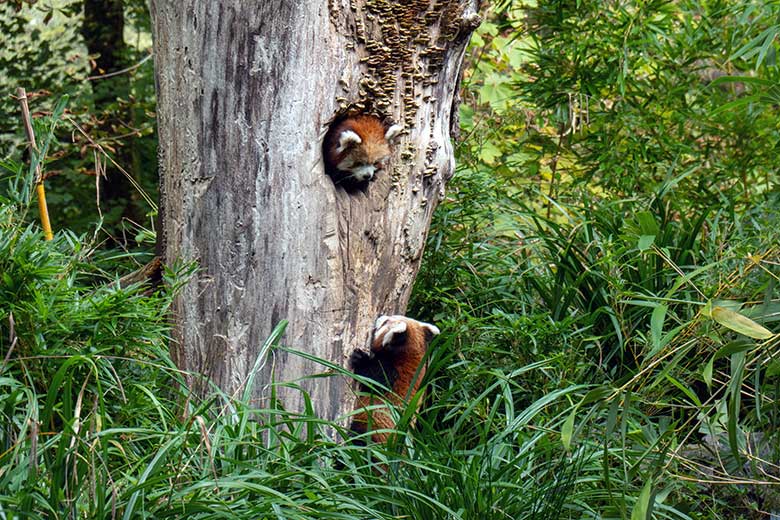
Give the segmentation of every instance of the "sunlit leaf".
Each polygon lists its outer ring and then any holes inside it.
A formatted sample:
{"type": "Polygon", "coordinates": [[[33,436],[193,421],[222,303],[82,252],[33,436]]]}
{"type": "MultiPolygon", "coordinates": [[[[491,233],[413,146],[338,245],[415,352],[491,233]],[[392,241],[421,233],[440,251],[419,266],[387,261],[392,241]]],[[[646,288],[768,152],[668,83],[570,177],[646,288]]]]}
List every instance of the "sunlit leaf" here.
{"type": "Polygon", "coordinates": [[[561,440],[564,447],[569,452],[571,448],[571,443],[573,435],[574,421],[576,416],[577,410],[576,406],[571,412],[564,423],[561,429],[561,440]]]}
{"type": "Polygon", "coordinates": [[[726,327],[736,332],[752,338],[762,340],[767,339],[773,336],[772,332],[750,319],[737,312],[725,308],[720,306],[713,306],[711,310],[711,316],[713,320],[726,327]]]}
{"type": "Polygon", "coordinates": [[[663,304],[659,304],[653,311],[651,317],[651,332],[652,350],[649,355],[652,355],[659,351],[662,347],[663,326],[667,310],[667,306],[663,304]]]}

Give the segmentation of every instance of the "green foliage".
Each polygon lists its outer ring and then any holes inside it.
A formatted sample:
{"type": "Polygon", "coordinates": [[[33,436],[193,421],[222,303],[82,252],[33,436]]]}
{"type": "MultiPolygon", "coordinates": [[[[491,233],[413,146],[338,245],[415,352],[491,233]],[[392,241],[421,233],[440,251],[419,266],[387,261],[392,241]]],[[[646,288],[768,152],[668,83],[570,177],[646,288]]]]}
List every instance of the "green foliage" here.
{"type": "Polygon", "coordinates": [[[121,438],[136,435],[133,429],[152,422],[158,411],[155,402],[166,399],[170,392],[154,374],[165,370],[174,375],[167,351],[165,310],[171,298],[165,291],[148,294],[146,288],[138,285],[122,287],[111,272],[120,265],[135,261],[129,254],[111,258],[97,252],[91,242],[70,232],[60,230],[52,241],[45,241],[37,226],[28,223],[31,176],[22,177],[21,167],[7,162],[5,167],[17,189],[7,190],[11,197],[0,197],[0,351],[3,358],[0,365],[0,424],[0,508],[5,516],[23,512],[39,515],[63,511],[63,501],[90,499],[84,511],[93,511],[105,505],[112,475],[94,470],[101,465],[128,463],[121,438]]]}
{"type": "Polygon", "coordinates": [[[80,2],[73,0],[62,0],[56,9],[49,5],[32,7],[6,3],[0,4],[0,30],[3,35],[3,45],[0,49],[0,127],[0,156],[4,157],[10,154],[11,148],[20,145],[22,135],[18,104],[14,98],[17,87],[23,87],[31,92],[39,90],[55,94],[40,106],[39,110],[52,110],[54,101],[66,93],[76,97],[84,94],[85,85],[80,85],[72,79],[88,75],[88,63],[83,48],[79,45],[77,20],[71,16],[80,8],[80,2]]]}
{"type": "MultiPolygon", "coordinates": [[[[505,2],[500,3],[472,40],[471,57],[478,63],[466,74],[458,173],[448,187],[448,197],[436,213],[410,313],[435,321],[454,339],[452,358],[434,384],[437,405],[451,385],[462,389],[459,399],[472,404],[476,394],[495,402],[505,397],[493,382],[506,377],[520,389],[499,413],[511,416],[560,391],[566,399],[553,401],[529,424],[562,453],[579,453],[582,461],[567,508],[574,518],[763,518],[761,511],[780,512],[777,467],[778,370],[777,311],[780,300],[780,243],[776,155],[778,137],[776,42],[778,2],[505,2]]],[[[491,417],[490,405],[478,404],[477,417],[491,417]]]]}
{"type": "Polygon", "coordinates": [[[154,83],[149,15],[144,0],[125,0],[124,30],[121,60],[127,70],[114,76],[100,77],[110,71],[93,70],[98,56],[89,54],[83,34],[84,2],[80,0],[57,0],[52,2],[21,2],[0,4],[0,31],[4,36],[0,59],[0,158],[20,160],[24,146],[19,107],[14,97],[18,86],[27,89],[34,118],[50,113],[62,95],[69,95],[68,120],[61,126],[46,162],[47,186],[52,223],[55,229],[66,227],[81,233],[92,228],[92,223],[99,217],[103,219],[102,233],[109,236],[112,243],[130,247],[136,246],[130,238],[149,225],[148,215],[154,216],[155,208],[129,184],[112,160],[121,166],[152,200],[156,200],[157,184],[154,83]],[[101,173],[108,178],[102,184],[100,208],[95,194],[96,176],[101,173]]]}
{"type": "MultiPolygon", "coordinates": [[[[237,399],[214,388],[213,398],[203,403],[188,393],[187,382],[168,357],[166,312],[173,292],[187,275],[170,273],[165,290],[151,290],[141,285],[121,287],[114,274],[117,259],[99,255],[88,240],[60,230],[49,243],[24,217],[29,199],[1,199],[0,206],[0,352],[0,512],[7,518],[109,518],[381,518],[559,518],[583,458],[558,452],[542,434],[520,431],[550,404],[572,390],[544,398],[514,418],[504,414],[522,388],[508,377],[493,384],[502,397],[496,402],[489,391],[468,403],[462,400],[463,388],[456,385],[442,392],[440,404],[419,425],[416,437],[432,441],[418,444],[405,434],[410,415],[402,419],[399,445],[385,448],[354,446],[331,440],[331,432],[341,427],[318,419],[306,396],[307,410],[293,413],[283,410],[273,398],[260,410],[250,403],[252,379],[237,399]],[[446,436],[440,436],[442,422],[455,423],[446,436]],[[479,415],[485,406],[493,408],[488,418],[479,415]]],[[[272,334],[258,356],[257,369],[284,331],[284,322],[272,334]]],[[[449,360],[433,359],[432,373],[449,360]]],[[[326,367],[346,375],[345,369],[322,361],[326,367]]]]}
{"type": "Polygon", "coordinates": [[[750,204],[752,196],[769,190],[778,183],[775,156],[780,139],[775,112],[766,108],[777,99],[778,70],[774,58],[777,45],[776,1],[660,2],[500,2],[499,15],[482,26],[475,41],[480,62],[469,81],[472,93],[463,119],[474,126],[462,155],[469,164],[496,172],[522,188],[535,181],[544,192],[565,198],[568,191],[588,181],[594,189],[625,197],[653,191],[660,182],[676,180],[678,195],[703,209],[713,203],[750,204]]]}
{"type": "MultiPolygon", "coordinates": [[[[587,495],[588,512],[606,517],[626,518],[639,509],[626,499],[634,496],[648,510],[648,481],[662,482],[662,488],[652,487],[657,513],[674,518],[713,518],[690,510],[705,490],[694,482],[708,480],[715,471],[719,482],[764,481],[764,472],[776,455],[778,376],[773,360],[780,356],[780,346],[774,333],[780,301],[777,270],[780,210],[774,201],[741,214],[712,211],[684,216],[674,202],[676,193],[666,191],[663,199],[602,201],[584,198],[581,207],[559,205],[549,220],[539,216],[527,206],[526,198],[508,194],[501,199],[483,178],[475,184],[465,173],[456,184],[450,200],[436,215],[425,267],[418,282],[414,313],[437,321],[453,339],[453,360],[445,365],[432,401],[445,409],[460,401],[478,409],[473,419],[493,416],[490,404],[506,398],[494,382],[505,378],[518,387],[499,413],[509,421],[516,410],[530,410],[538,401],[563,390],[570,401],[556,401],[534,418],[533,427],[560,437],[560,453],[581,449],[586,463],[579,469],[577,495],[587,495]],[[474,402],[477,395],[486,397],[486,403],[474,402]],[[447,393],[454,388],[460,389],[456,398],[447,393]]],[[[778,497],[771,489],[726,488],[748,500],[770,503],[778,497]]],[[[716,502],[711,507],[727,516],[753,510],[756,506],[725,506],[716,502]]],[[[454,423],[445,416],[438,420],[449,433],[454,423]]]]}
{"type": "MultiPolygon", "coordinates": [[[[334,431],[346,438],[340,425],[319,420],[307,395],[302,396],[307,408],[299,413],[282,410],[273,393],[263,409],[251,402],[253,374],[237,398],[216,388],[207,402],[190,394],[187,379],[169,359],[166,314],[177,287],[186,281],[188,269],[169,274],[162,289],[139,285],[123,286],[117,273],[142,260],[142,256],[101,252],[90,238],[61,229],[47,242],[32,220],[33,173],[55,135],[55,124],[65,105],[63,100],[52,116],[37,122],[42,153],[34,155],[28,170],[10,160],[3,163],[2,181],[9,186],[0,195],[0,492],[0,513],[7,518],[346,518],[498,518],[543,519],[560,517],[573,491],[578,468],[583,464],[582,452],[562,453],[543,433],[522,431],[551,405],[580,388],[576,386],[543,397],[516,416],[508,413],[525,390],[510,378],[500,377],[486,392],[465,401],[463,386],[436,384],[439,404],[420,420],[415,438],[432,440],[418,444],[408,433],[411,410],[401,416],[395,445],[362,447],[332,440],[334,431]],[[451,424],[448,435],[441,436],[442,424],[451,424]]],[[[254,375],[285,330],[282,322],[259,351],[254,375]]],[[[436,374],[453,361],[446,355],[431,359],[431,374],[436,374]]],[[[324,367],[343,376],[351,374],[342,368],[321,360],[324,367]]],[[[453,353],[452,346],[443,344],[435,352],[453,353]]]]}
{"type": "MultiPolygon", "coordinates": [[[[165,313],[186,272],[170,273],[164,289],[118,285],[119,274],[145,261],[145,256],[100,252],[90,216],[74,204],[95,197],[83,187],[55,183],[89,167],[62,138],[79,124],[114,159],[120,155],[122,127],[116,114],[137,118],[131,127],[148,136],[153,105],[150,61],[133,70],[130,94],[96,110],[94,88],[84,85],[85,61],[72,74],[53,52],[35,89],[55,84],[71,94],[71,113],[56,133],[56,117],[40,117],[35,129],[50,151],[21,166],[18,151],[2,162],[0,197],[0,514],[11,518],[454,518],[758,519],[779,511],[780,342],[777,335],[780,312],[780,211],[776,160],[778,141],[777,1],[636,2],[497,2],[472,42],[461,113],[464,140],[458,147],[459,170],[435,216],[409,315],[436,322],[444,331],[432,348],[425,383],[427,404],[411,429],[412,411],[399,413],[397,441],[389,446],[354,446],[332,438],[342,427],[319,419],[307,395],[304,411],[287,411],[272,397],[260,407],[249,400],[251,380],[238,398],[215,389],[209,401],[198,401],[168,357],[165,313]],[[74,219],[84,236],[60,229],[52,242],[44,242],[31,220],[31,178],[36,161],[63,175],[51,178],[54,214],[74,219]]],[[[36,17],[42,32],[77,21],[80,14],[63,3],[0,13],[12,36],[24,39],[30,24],[12,21],[14,16],[36,17]]],[[[135,1],[124,12],[134,36],[131,64],[143,60],[149,18],[135,1]]],[[[153,139],[140,140],[129,170],[147,188],[153,184],[153,139]]],[[[285,330],[282,322],[263,347],[257,366],[285,330]]],[[[0,78],[38,77],[44,70],[32,68],[0,78]]],[[[348,376],[342,367],[320,360],[329,375],[348,376]]],[[[73,30],[56,45],[82,45],[73,30]]],[[[0,60],[22,54],[9,46],[0,60]]],[[[33,67],[31,56],[12,66],[33,67]]]]}

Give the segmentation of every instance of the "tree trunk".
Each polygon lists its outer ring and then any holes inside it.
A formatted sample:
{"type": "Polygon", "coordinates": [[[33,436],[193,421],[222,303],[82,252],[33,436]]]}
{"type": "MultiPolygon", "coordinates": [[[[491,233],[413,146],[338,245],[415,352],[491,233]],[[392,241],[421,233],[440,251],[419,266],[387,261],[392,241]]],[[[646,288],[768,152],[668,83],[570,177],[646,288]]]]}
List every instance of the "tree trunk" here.
{"type": "MultiPolygon", "coordinates": [[[[196,259],[201,269],[175,302],[175,358],[182,368],[206,375],[229,393],[241,389],[265,339],[280,319],[290,320],[282,344],[343,365],[354,348],[366,348],[376,316],[404,312],[419,265],[431,216],[455,167],[449,131],[458,124],[456,92],[466,41],[478,22],[478,0],[419,0],[406,2],[385,0],[276,0],[203,2],[194,0],[152,0],[157,82],[161,180],[162,237],[165,261],[196,259]],[[358,109],[403,124],[407,132],[396,145],[390,163],[364,191],[347,193],[323,172],[321,141],[333,117],[358,109]]],[[[275,351],[260,372],[252,396],[266,398],[270,381],[287,382],[324,371],[323,367],[295,355],[275,351]]],[[[353,399],[346,377],[302,381],[321,417],[333,419],[352,409],[353,399]]],[[[302,395],[292,389],[278,389],[287,409],[302,410],[302,395]]]]}

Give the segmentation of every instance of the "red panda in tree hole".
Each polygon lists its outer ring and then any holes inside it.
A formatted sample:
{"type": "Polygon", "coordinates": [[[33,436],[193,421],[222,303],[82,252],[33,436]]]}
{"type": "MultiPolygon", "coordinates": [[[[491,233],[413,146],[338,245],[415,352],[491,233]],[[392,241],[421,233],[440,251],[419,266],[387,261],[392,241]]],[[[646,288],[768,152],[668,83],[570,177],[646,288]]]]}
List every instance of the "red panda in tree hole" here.
{"type": "MultiPolygon", "coordinates": [[[[385,401],[399,408],[412,401],[425,374],[426,367],[423,363],[427,348],[432,338],[440,332],[436,326],[406,317],[396,316],[380,316],[376,321],[372,337],[370,353],[359,349],[354,350],[350,358],[350,364],[354,373],[377,382],[388,389],[384,394],[384,400],[375,398],[365,393],[376,393],[377,389],[361,383],[359,388],[363,394],[358,396],[356,409],[359,410],[353,417],[350,429],[353,435],[359,435],[372,431],[371,438],[374,442],[383,443],[387,441],[390,434],[386,430],[394,430],[396,425],[390,410],[379,408],[366,411],[366,407],[383,405],[385,401]]],[[[356,444],[365,444],[365,439],[352,440],[356,444]]]]}
{"type": "Polygon", "coordinates": [[[335,121],[326,134],[323,143],[323,155],[326,171],[337,185],[349,190],[365,186],[384,165],[391,152],[390,145],[403,129],[400,125],[392,125],[387,129],[377,117],[368,115],[357,115],[335,121]]]}

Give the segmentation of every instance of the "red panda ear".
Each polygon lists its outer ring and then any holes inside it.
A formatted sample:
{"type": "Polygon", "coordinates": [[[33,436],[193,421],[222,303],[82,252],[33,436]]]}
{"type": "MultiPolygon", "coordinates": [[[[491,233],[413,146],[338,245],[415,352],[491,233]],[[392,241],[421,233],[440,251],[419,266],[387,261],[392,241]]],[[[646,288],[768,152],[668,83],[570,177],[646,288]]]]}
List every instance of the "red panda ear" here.
{"type": "Polygon", "coordinates": [[[408,328],[406,321],[400,321],[393,324],[385,333],[382,339],[382,347],[388,347],[396,346],[407,342],[408,328]]]}
{"type": "Polygon", "coordinates": [[[381,316],[376,321],[372,339],[372,352],[378,352],[387,349],[392,349],[395,347],[406,343],[408,335],[408,325],[405,317],[399,316],[381,316]]]}
{"type": "Polygon", "coordinates": [[[420,322],[425,334],[426,344],[430,343],[432,341],[433,337],[440,334],[439,328],[434,325],[424,322],[420,322]]]}
{"type": "Polygon", "coordinates": [[[351,147],[362,143],[361,137],[355,132],[351,130],[344,130],[339,136],[339,143],[336,151],[340,153],[351,147]]]}
{"type": "Polygon", "coordinates": [[[388,142],[392,142],[396,138],[398,137],[403,130],[402,125],[394,124],[387,129],[385,133],[385,138],[388,142]]]}
{"type": "Polygon", "coordinates": [[[387,315],[383,315],[379,317],[376,319],[374,326],[375,331],[381,328],[384,323],[392,317],[387,315]]]}

